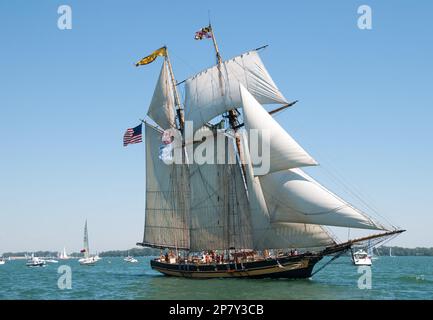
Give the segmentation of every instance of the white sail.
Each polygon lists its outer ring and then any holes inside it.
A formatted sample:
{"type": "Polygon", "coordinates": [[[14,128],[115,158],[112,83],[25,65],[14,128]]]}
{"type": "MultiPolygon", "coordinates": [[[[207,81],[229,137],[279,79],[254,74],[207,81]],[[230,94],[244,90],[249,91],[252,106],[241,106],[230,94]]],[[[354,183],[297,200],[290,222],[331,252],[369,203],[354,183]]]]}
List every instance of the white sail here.
{"type": "Polygon", "coordinates": [[[276,86],[261,60],[257,51],[251,51],[244,54],[223,62],[221,67],[215,66],[203,71],[186,81],[185,86],[185,120],[193,121],[194,125],[194,131],[200,128],[207,122],[217,116],[225,112],[241,105],[241,98],[239,92],[239,84],[243,84],[259,102],[263,104],[276,104],[287,103],[287,101],[276,86]]]}
{"type": "Polygon", "coordinates": [[[85,221],[84,236],[84,254],[84,258],[89,258],[90,255],[89,248],[88,232],[87,225],[87,220],[85,221]]]}
{"type": "Polygon", "coordinates": [[[159,148],[161,144],[162,133],[146,123],[145,128],[146,154],[146,207],[144,244],[155,246],[185,249],[189,249],[189,228],[188,205],[189,194],[186,174],[185,169],[185,165],[168,165],[159,159],[159,148]]]}
{"type": "Polygon", "coordinates": [[[269,173],[292,168],[317,165],[317,163],[272,117],[260,104],[248,90],[241,84],[240,89],[242,100],[242,105],[244,112],[245,127],[249,133],[251,129],[258,129],[259,141],[262,141],[264,134],[268,134],[270,143],[269,150],[270,164],[269,173]]]}
{"type": "MultiPolygon", "coordinates": [[[[223,249],[232,247],[239,248],[252,248],[251,231],[248,202],[239,165],[234,161],[235,153],[232,139],[221,132],[216,132],[214,140],[206,140],[206,144],[216,143],[216,135],[225,142],[225,161],[218,164],[218,153],[213,153],[213,164],[206,163],[199,165],[195,162],[190,167],[191,201],[191,218],[190,245],[192,251],[223,249]]],[[[212,131],[208,129],[202,129],[205,136],[209,137],[212,131]]]]}
{"type": "Polygon", "coordinates": [[[260,181],[259,177],[255,177],[253,173],[253,169],[251,164],[246,136],[242,134],[242,144],[243,152],[246,156],[247,180],[249,200],[249,206],[251,215],[253,234],[254,248],[259,250],[273,248],[286,248],[291,247],[296,248],[303,248],[327,246],[335,243],[332,237],[320,226],[308,224],[296,223],[272,223],[270,217],[260,181]]]}
{"type": "Polygon", "coordinates": [[[167,65],[166,61],[164,60],[159,77],[149,108],[147,115],[158,124],[161,128],[166,129],[173,127],[175,127],[174,98],[172,82],[168,72],[167,65]]]}
{"type": "Polygon", "coordinates": [[[272,222],[305,223],[323,225],[338,226],[355,228],[385,230],[385,228],[372,220],[364,214],[347,203],[326,189],[298,168],[274,173],[259,178],[272,222]]]}

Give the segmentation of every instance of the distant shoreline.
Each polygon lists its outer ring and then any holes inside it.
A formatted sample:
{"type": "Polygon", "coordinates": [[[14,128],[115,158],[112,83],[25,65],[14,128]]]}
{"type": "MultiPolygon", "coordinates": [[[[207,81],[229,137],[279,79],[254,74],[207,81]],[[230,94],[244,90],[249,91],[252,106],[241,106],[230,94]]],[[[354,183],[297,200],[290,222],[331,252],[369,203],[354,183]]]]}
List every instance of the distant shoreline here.
{"type": "MultiPolygon", "coordinates": [[[[392,256],[433,256],[433,247],[427,248],[428,247],[407,248],[395,246],[389,247],[382,246],[384,247],[375,248],[373,254],[379,256],[389,256],[390,251],[391,249],[392,256]]],[[[134,248],[126,250],[111,250],[98,253],[100,257],[124,257],[128,255],[136,257],[155,256],[159,256],[161,251],[157,249],[147,248],[134,248]]],[[[36,256],[41,257],[57,257],[59,252],[51,251],[36,251],[30,252],[4,252],[2,256],[5,258],[23,259],[27,255],[31,255],[32,253],[36,256]]],[[[68,255],[72,258],[78,258],[83,256],[83,254],[75,252],[68,255]]]]}

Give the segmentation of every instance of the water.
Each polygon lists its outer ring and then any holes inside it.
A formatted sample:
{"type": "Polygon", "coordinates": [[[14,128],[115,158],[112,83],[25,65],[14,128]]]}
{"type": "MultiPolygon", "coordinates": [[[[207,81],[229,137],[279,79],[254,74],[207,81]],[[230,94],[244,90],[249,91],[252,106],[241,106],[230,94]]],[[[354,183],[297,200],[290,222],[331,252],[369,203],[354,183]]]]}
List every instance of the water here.
{"type": "Polygon", "coordinates": [[[51,264],[43,268],[26,268],[24,260],[7,261],[5,265],[0,265],[0,299],[194,299],[362,299],[433,299],[433,257],[382,257],[374,261],[371,269],[372,279],[372,289],[358,289],[358,280],[361,275],[357,273],[358,268],[352,265],[348,257],[343,257],[335,261],[310,279],[300,280],[280,280],[226,279],[196,280],[162,276],[149,268],[149,258],[138,258],[139,263],[133,264],[124,262],[122,258],[103,258],[95,267],[80,266],[77,260],[60,261],[59,264],[51,264]],[[72,272],[72,290],[59,290],[57,283],[60,275],[57,271],[62,264],[70,265],[72,272]]]}

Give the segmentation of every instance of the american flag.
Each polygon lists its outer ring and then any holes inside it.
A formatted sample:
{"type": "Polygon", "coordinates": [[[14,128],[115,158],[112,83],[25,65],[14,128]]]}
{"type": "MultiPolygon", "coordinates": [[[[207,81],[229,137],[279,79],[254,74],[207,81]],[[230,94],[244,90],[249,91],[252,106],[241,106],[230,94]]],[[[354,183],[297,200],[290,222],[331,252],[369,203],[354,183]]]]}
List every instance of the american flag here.
{"type": "Polygon", "coordinates": [[[136,127],[127,129],[124,135],[123,142],[124,147],[125,147],[129,144],[139,143],[142,142],[142,124],[141,124],[136,127]]]}

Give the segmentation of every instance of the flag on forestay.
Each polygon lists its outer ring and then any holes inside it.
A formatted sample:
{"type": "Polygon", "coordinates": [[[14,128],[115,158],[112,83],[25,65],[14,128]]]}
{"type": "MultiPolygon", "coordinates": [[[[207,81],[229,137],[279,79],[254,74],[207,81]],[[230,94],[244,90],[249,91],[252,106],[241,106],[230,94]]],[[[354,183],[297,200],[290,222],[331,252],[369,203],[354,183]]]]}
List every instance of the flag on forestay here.
{"type": "Polygon", "coordinates": [[[140,143],[142,142],[142,124],[141,124],[136,127],[127,129],[124,135],[123,142],[124,147],[125,147],[129,144],[140,143]]]}
{"type": "Polygon", "coordinates": [[[197,40],[201,40],[206,38],[212,38],[212,30],[210,26],[206,27],[205,27],[195,33],[195,35],[194,39],[197,40]]]}

